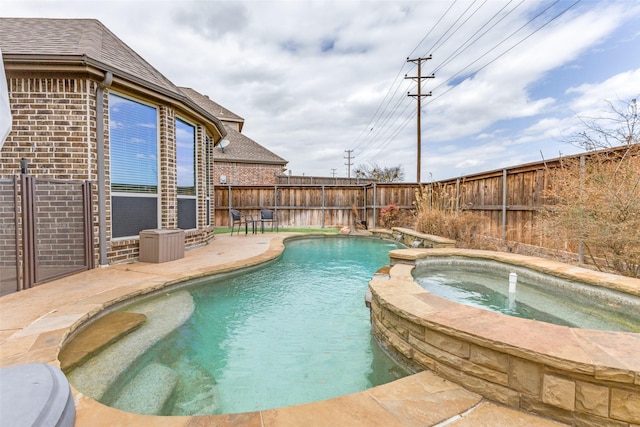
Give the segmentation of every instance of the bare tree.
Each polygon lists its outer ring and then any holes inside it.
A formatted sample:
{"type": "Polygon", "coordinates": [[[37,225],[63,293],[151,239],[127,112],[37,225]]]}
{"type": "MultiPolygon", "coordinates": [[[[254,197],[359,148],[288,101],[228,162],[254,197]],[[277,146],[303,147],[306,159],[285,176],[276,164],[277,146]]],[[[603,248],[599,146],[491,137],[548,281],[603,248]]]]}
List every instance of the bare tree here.
{"type": "Polygon", "coordinates": [[[640,143],[636,99],[626,103],[626,110],[608,102],[610,113],[607,117],[583,120],[586,129],[573,136],[571,141],[590,152],[579,158],[563,159],[559,168],[550,172],[553,176],[553,186],[547,194],[554,202],[542,216],[542,223],[550,240],[560,244],[568,242],[574,245],[583,245],[592,261],[599,268],[610,269],[629,276],[640,277],[640,143]]]}
{"type": "Polygon", "coordinates": [[[584,126],[584,130],[565,138],[566,142],[589,151],[604,149],[620,146],[628,145],[640,142],[640,118],[638,114],[637,97],[628,101],[618,101],[616,102],[606,101],[608,108],[601,117],[594,117],[578,116],[584,126]]]}
{"type": "Polygon", "coordinates": [[[403,167],[401,165],[390,167],[381,167],[374,163],[367,165],[358,165],[354,171],[356,177],[359,178],[373,179],[379,182],[400,182],[404,181],[405,175],[403,167]]]}

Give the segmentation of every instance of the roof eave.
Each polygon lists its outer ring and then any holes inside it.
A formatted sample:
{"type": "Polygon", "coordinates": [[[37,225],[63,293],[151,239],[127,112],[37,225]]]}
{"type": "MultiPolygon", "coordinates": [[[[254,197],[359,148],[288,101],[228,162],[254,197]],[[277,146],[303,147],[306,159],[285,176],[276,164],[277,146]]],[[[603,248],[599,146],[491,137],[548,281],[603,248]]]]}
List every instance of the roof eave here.
{"type": "Polygon", "coordinates": [[[169,103],[181,109],[180,103],[199,115],[208,125],[207,128],[214,137],[216,146],[228,133],[220,120],[206,111],[181,92],[169,90],[112,66],[93,59],[84,55],[44,55],[22,54],[3,54],[3,60],[6,71],[25,70],[40,72],[86,72],[102,80],[107,72],[112,72],[115,81],[130,89],[143,92],[151,96],[160,98],[169,103]]]}
{"type": "Polygon", "coordinates": [[[275,165],[279,165],[283,166],[289,163],[285,160],[280,161],[274,160],[268,160],[246,159],[238,159],[226,158],[214,157],[214,163],[225,162],[232,163],[255,164],[259,163],[260,164],[275,165]]]}

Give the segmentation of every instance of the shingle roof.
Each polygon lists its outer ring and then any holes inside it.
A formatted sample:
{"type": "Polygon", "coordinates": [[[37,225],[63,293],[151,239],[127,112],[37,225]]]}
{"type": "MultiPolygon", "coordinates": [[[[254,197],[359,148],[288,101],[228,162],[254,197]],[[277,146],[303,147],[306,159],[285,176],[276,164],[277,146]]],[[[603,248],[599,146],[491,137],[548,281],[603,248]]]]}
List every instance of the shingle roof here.
{"type": "Polygon", "coordinates": [[[119,74],[126,74],[138,80],[143,80],[176,95],[182,94],[177,87],[115,35],[99,21],[94,19],[59,19],[37,18],[0,18],[0,47],[6,60],[13,55],[21,56],[27,59],[31,57],[41,63],[49,61],[71,61],[75,58],[87,60],[97,66],[103,65],[105,69],[117,70],[119,74]]]}
{"type": "Polygon", "coordinates": [[[191,88],[181,87],[179,89],[183,92],[195,102],[219,119],[224,122],[227,121],[243,123],[244,119],[231,111],[210,99],[209,96],[202,94],[191,88]]]}
{"type": "Polygon", "coordinates": [[[289,162],[282,158],[236,130],[233,125],[228,125],[224,122],[245,122],[242,118],[214,102],[209,98],[190,88],[180,88],[183,92],[202,108],[223,122],[227,133],[225,139],[229,140],[230,144],[225,148],[223,153],[221,148],[217,146],[214,156],[215,161],[224,161],[233,162],[274,164],[285,165],[289,162]]]}
{"type": "Polygon", "coordinates": [[[219,147],[215,148],[214,161],[220,161],[249,163],[278,164],[285,165],[289,162],[282,158],[251,139],[240,133],[231,126],[225,125],[227,133],[225,139],[229,140],[230,144],[223,150],[219,147]]]}
{"type": "Polygon", "coordinates": [[[196,103],[168,79],[121,40],[99,21],[94,19],[7,18],[0,18],[0,46],[2,50],[4,62],[32,63],[37,65],[58,64],[73,66],[92,66],[105,72],[109,71],[118,77],[167,96],[207,118],[224,135],[224,127],[217,117],[196,103]]]}

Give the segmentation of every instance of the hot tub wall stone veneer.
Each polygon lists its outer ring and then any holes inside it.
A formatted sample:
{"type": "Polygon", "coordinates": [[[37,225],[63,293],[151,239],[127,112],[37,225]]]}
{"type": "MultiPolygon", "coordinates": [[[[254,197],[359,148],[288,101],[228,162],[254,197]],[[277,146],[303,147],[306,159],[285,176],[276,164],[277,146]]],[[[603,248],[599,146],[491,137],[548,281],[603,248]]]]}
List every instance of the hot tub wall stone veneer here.
{"type": "Polygon", "coordinates": [[[577,426],[606,426],[635,427],[640,425],[640,334],[578,329],[512,317],[455,303],[428,293],[415,283],[411,274],[417,259],[432,256],[464,256],[508,262],[565,277],[570,276],[636,294],[640,294],[640,280],[603,274],[547,260],[511,254],[455,249],[409,249],[392,251],[390,274],[376,274],[370,283],[372,322],[376,336],[407,365],[416,370],[429,370],[499,403],[577,426]]]}

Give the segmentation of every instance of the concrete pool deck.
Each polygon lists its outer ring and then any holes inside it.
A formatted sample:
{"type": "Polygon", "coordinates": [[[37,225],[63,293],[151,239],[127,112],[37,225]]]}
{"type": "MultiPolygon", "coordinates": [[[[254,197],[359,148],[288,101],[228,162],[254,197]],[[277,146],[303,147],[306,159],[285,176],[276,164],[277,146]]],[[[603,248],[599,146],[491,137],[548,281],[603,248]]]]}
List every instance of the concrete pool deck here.
{"type": "MultiPolygon", "coordinates": [[[[255,265],[276,258],[284,248],[283,240],[291,234],[281,232],[255,235],[219,235],[207,246],[187,251],[183,259],[157,264],[139,262],[99,268],[56,280],[24,291],[0,297],[0,367],[39,362],[59,367],[58,353],[65,339],[81,325],[113,305],[135,296],[146,294],[189,279],[255,265]]],[[[562,424],[492,403],[482,397],[428,371],[424,371],[396,381],[361,392],[314,403],[247,413],[210,416],[177,416],[163,417],[132,414],[105,406],[72,389],[76,408],[76,426],[186,426],[273,427],[306,425],[315,426],[456,426],[558,426],[562,424]]]]}

